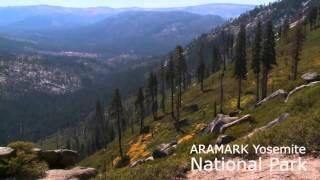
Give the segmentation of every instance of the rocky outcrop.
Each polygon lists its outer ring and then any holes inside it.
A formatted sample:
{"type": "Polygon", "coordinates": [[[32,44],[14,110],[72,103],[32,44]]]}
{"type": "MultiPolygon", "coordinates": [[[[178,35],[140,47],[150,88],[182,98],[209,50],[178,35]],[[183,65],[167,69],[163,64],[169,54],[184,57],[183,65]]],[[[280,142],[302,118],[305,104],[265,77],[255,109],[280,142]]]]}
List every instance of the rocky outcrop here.
{"type": "Polygon", "coordinates": [[[177,142],[173,142],[171,143],[165,144],[161,144],[154,150],[152,154],[153,158],[161,158],[166,157],[174,153],[175,148],[176,150],[177,142]]]}
{"type": "Polygon", "coordinates": [[[76,164],[79,160],[79,156],[78,152],[70,150],[64,149],[59,149],[57,150],[40,150],[38,153],[39,159],[44,161],[48,163],[50,169],[51,168],[65,168],[76,164]]]}
{"type": "Polygon", "coordinates": [[[311,87],[314,86],[320,82],[320,81],[315,81],[313,82],[299,86],[290,91],[285,100],[285,103],[288,102],[289,98],[294,94],[299,91],[307,87],[311,87]]]}
{"type": "Polygon", "coordinates": [[[63,170],[59,169],[53,170],[49,170],[46,172],[46,176],[42,179],[45,180],[71,180],[69,179],[76,180],[80,180],[94,178],[97,174],[97,170],[93,168],[87,168],[79,167],[75,167],[75,168],[68,170],[63,170]]]}
{"type": "Polygon", "coordinates": [[[0,147],[0,160],[3,159],[9,158],[15,154],[15,150],[9,147],[0,147]]]}
{"type": "Polygon", "coordinates": [[[261,105],[268,101],[277,97],[284,97],[284,98],[286,97],[288,93],[282,89],[280,89],[274,92],[273,93],[262,100],[260,101],[255,105],[256,107],[261,105]]]}
{"type": "Polygon", "coordinates": [[[235,138],[231,136],[227,135],[221,135],[217,138],[216,143],[216,144],[220,145],[227,144],[235,140],[235,138]]]}
{"type": "Polygon", "coordinates": [[[301,77],[302,79],[309,83],[312,82],[320,80],[320,77],[318,73],[316,72],[310,72],[303,74],[301,77]]]}
{"type": "Polygon", "coordinates": [[[218,114],[216,118],[212,121],[206,129],[205,132],[208,133],[220,134],[224,133],[225,130],[230,127],[247,121],[251,121],[253,119],[250,115],[246,115],[240,118],[236,117],[231,117],[228,115],[218,114]]]}
{"type": "Polygon", "coordinates": [[[219,134],[220,132],[220,128],[225,124],[229,123],[238,119],[238,117],[230,117],[229,115],[219,114],[218,114],[215,119],[211,122],[205,130],[204,132],[207,133],[212,133],[219,134]]]}
{"type": "Polygon", "coordinates": [[[281,115],[272,121],[270,122],[266,125],[260,128],[255,129],[255,130],[246,136],[244,137],[246,138],[251,137],[258,132],[259,132],[272,127],[278,124],[279,124],[285,120],[289,117],[289,113],[282,113],[281,115]]]}

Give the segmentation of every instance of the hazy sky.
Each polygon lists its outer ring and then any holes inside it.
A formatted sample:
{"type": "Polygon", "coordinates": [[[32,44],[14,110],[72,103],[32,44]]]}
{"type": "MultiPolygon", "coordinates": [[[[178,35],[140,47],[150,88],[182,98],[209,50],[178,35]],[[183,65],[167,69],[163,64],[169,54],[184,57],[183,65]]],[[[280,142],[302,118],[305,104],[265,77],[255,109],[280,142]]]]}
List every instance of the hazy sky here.
{"type": "Polygon", "coordinates": [[[271,2],[276,0],[219,0],[0,0],[0,6],[16,6],[35,5],[39,5],[39,4],[63,6],[72,7],[89,7],[104,6],[116,8],[125,7],[174,7],[194,5],[213,3],[227,3],[250,4],[263,4],[271,2]]]}

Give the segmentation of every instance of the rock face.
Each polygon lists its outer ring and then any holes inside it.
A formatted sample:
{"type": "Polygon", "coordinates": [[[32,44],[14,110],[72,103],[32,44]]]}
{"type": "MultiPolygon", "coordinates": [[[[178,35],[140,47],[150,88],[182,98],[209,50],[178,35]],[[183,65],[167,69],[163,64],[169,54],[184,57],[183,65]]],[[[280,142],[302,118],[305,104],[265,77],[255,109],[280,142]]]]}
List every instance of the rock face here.
{"type": "Polygon", "coordinates": [[[279,97],[286,97],[288,93],[282,89],[280,89],[274,92],[270,95],[257,103],[256,106],[259,106],[268,101],[274,98],[279,97]]]}
{"type": "Polygon", "coordinates": [[[250,115],[246,115],[240,118],[236,117],[231,117],[228,115],[218,114],[217,116],[209,125],[205,131],[205,132],[210,133],[220,134],[224,133],[224,131],[228,128],[241,123],[245,122],[250,121],[253,119],[250,115]]]}
{"type": "Polygon", "coordinates": [[[165,144],[161,144],[154,150],[152,154],[153,158],[161,158],[166,157],[172,154],[173,154],[173,153],[176,148],[177,142],[173,142],[171,143],[165,144]]]}
{"type": "Polygon", "coordinates": [[[288,95],[285,100],[285,103],[288,102],[289,98],[295,93],[307,87],[311,87],[319,83],[320,83],[320,81],[315,81],[313,82],[299,86],[290,91],[288,95]]]}
{"type": "Polygon", "coordinates": [[[303,79],[307,82],[312,82],[320,80],[320,77],[318,73],[316,72],[309,72],[304,74],[300,77],[303,79]]]}
{"type": "Polygon", "coordinates": [[[225,135],[221,135],[217,138],[216,143],[216,144],[220,145],[227,144],[233,141],[234,139],[235,141],[235,138],[231,136],[225,135]]]}
{"type": "Polygon", "coordinates": [[[79,156],[77,152],[75,151],[63,149],[58,149],[60,150],[49,150],[39,151],[38,153],[39,159],[40,159],[48,163],[50,169],[51,168],[65,168],[69,166],[71,166],[77,163],[79,159],[79,156]]]}
{"type": "Polygon", "coordinates": [[[48,170],[45,177],[42,179],[47,180],[71,180],[69,179],[76,180],[74,179],[79,180],[94,178],[97,174],[97,170],[96,170],[93,168],[87,168],[79,167],[75,167],[75,168],[68,170],[48,170]]]}
{"type": "Polygon", "coordinates": [[[0,160],[3,159],[8,158],[14,155],[15,154],[15,150],[9,147],[0,147],[0,160]]]}

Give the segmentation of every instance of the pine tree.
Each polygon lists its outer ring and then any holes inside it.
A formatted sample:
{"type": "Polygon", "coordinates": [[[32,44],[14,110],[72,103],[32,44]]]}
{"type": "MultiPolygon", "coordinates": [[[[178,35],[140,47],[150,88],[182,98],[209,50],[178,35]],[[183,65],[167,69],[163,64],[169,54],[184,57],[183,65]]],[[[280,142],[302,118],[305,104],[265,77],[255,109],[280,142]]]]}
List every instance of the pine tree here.
{"type": "Polygon", "coordinates": [[[140,133],[144,132],[143,131],[144,125],[145,112],[144,105],[144,96],[142,88],[139,88],[138,94],[135,103],[136,110],[140,119],[140,133]]]}
{"type": "Polygon", "coordinates": [[[118,138],[119,150],[120,157],[123,158],[122,142],[122,121],[121,116],[123,111],[123,107],[122,105],[120,93],[118,87],[114,92],[111,103],[110,108],[111,114],[113,114],[115,116],[117,123],[118,138]]]}
{"type": "Polygon", "coordinates": [[[176,103],[176,109],[177,117],[176,115],[177,120],[179,120],[180,110],[181,105],[182,87],[183,73],[184,75],[183,68],[184,57],[183,54],[183,48],[181,46],[177,46],[175,50],[176,64],[175,68],[177,84],[178,88],[176,103]]]}
{"type": "Polygon", "coordinates": [[[256,78],[256,101],[258,102],[260,99],[260,80],[261,62],[261,50],[262,34],[261,23],[262,22],[258,21],[255,34],[254,44],[252,50],[252,61],[251,68],[252,68],[256,78]]]}
{"type": "Polygon", "coordinates": [[[204,83],[205,71],[206,69],[205,64],[203,58],[202,46],[201,45],[199,52],[199,60],[198,64],[197,71],[198,82],[200,83],[200,87],[202,92],[204,91],[204,83]]]}
{"type": "Polygon", "coordinates": [[[267,95],[267,91],[268,77],[269,73],[272,68],[273,65],[276,65],[276,59],[275,42],[275,38],[273,30],[273,25],[271,21],[270,20],[267,24],[266,31],[264,37],[263,47],[262,54],[262,64],[263,66],[262,71],[262,75],[261,94],[261,98],[265,98],[267,95]]]}
{"type": "Polygon", "coordinates": [[[93,130],[95,138],[95,144],[96,148],[94,149],[98,149],[102,148],[103,144],[105,143],[105,139],[104,134],[105,129],[102,129],[105,127],[104,120],[104,113],[103,108],[99,100],[97,100],[96,103],[95,117],[94,126],[94,130],[93,130]]]}
{"type": "Polygon", "coordinates": [[[238,96],[237,107],[239,110],[241,106],[240,101],[241,103],[241,92],[242,80],[246,80],[247,76],[246,59],[246,30],[244,25],[241,25],[240,27],[240,31],[237,38],[236,50],[235,61],[235,69],[234,74],[236,78],[238,81],[238,96]]]}
{"type": "Polygon", "coordinates": [[[291,76],[293,80],[295,80],[297,79],[298,67],[298,63],[300,60],[301,51],[302,51],[303,42],[305,38],[305,36],[303,32],[302,22],[299,22],[296,27],[295,35],[293,36],[292,51],[292,69],[291,76]]]}
{"type": "Polygon", "coordinates": [[[286,41],[288,38],[288,34],[290,29],[290,25],[289,18],[286,18],[283,25],[283,35],[286,41]]]}
{"type": "Polygon", "coordinates": [[[213,46],[213,56],[211,66],[211,73],[214,73],[215,72],[217,68],[216,69],[216,64],[220,63],[221,59],[220,61],[220,55],[219,48],[217,46],[213,46]]]}
{"type": "Polygon", "coordinates": [[[165,113],[166,97],[166,76],[165,67],[164,63],[162,63],[160,69],[160,74],[159,72],[160,80],[160,88],[161,100],[160,105],[163,113],[165,113]]]}
{"type": "Polygon", "coordinates": [[[220,111],[221,115],[223,113],[223,109],[224,95],[224,85],[223,87],[224,73],[225,72],[222,68],[220,71],[219,79],[220,83],[220,111]]]}
{"type": "Polygon", "coordinates": [[[166,81],[169,87],[170,87],[171,95],[171,114],[172,118],[175,118],[174,109],[174,101],[175,85],[175,75],[174,70],[175,72],[174,67],[174,60],[172,55],[170,55],[170,58],[168,62],[166,74],[166,81]]]}
{"type": "Polygon", "coordinates": [[[151,72],[149,76],[149,80],[148,87],[151,98],[151,106],[154,121],[155,120],[157,120],[157,114],[158,106],[157,97],[158,87],[158,83],[156,75],[152,72],[151,72]]]}

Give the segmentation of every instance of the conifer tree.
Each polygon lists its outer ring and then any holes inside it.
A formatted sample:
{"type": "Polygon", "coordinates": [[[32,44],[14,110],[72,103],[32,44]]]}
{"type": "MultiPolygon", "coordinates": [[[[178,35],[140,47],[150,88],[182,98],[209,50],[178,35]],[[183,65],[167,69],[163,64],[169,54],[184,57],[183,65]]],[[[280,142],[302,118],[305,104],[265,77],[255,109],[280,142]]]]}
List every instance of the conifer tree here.
{"type": "Polygon", "coordinates": [[[293,36],[292,49],[292,67],[291,76],[293,80],[295,80],[297,79],[298,67],[298,63],[300,60],[301,51],[302,51],[303,42],[305,38],[305,36],[303,32],[302,22],[299,22],[296,27],[295,35],[293,36]]]}
{"type": "Polygon", "coordinates": [[[273,30],[273,25],[271,21],[270,20],[267,24],[267,25],[264,37],[262,55],[262,66],[263,64],[262,70],[261,98],[265,98],[267,95],[267,91],[268,77],[269,73],[272,68],[273,65],[276,65],[276,59],[275,42],[275,38],[273,30]]]}
{"type": "Polygon", "coordinates": [[[246,30],[244,25],[241,25],[240,27],[240,31],[237,38],[235,61],[235,69],[234,74],[236,78],[238,81],[238,95],[237,108],[240,109],[241,107],[241,103],[240,105],[241,99],[241,92],[242,80],[246,80],[247,76],[246,59],[246,30]]]}
{"type": "Polygon", "coordinates": [[[114,92],[110,106],[110,112],[115,116],[116,120],[118,135],[119,153],[121,158],[123,158],[122,141],[122,116],[121,116],[123,111],[123,107],[122,105],[120,93],[118,87],[114,92]]]}
{"type": "Polygon", "coordinates": [[[151,97],[151,102],[153,118],[155,120],[157,120],[157,114],[158,106],[157,97],[158,87],[158,83],[156,75],[152,72],[151,71],[149,78],[149,82],[148,86],[150,95],[151,97]]]}
{"type": "Polygon", "coordinates": [[[144,96],[142,88],[139,88],[137,98],[135,102],[136,111],[137,111],[140,121],[140,133],[142,133],[144,126],[145,111],[144,106],[144,96]]]}
{"type": "Polygon", "coordinates": [[[175,85],[175,79],[174,60],[172,55],[170,55],[170,56],[167,67],[166,74],[166,81],[169,87],[170,87],[171,95],[171,114],[172,118],[175,118],[174,109],[174,101],[175,85]]]}
{"type": "Polygon", "coordinates": [[[252,68],[256,78],[256,101],[258,102],[260,99],[260,80],[261,62],[261,50],[262,34],[261,23],[262,22],[258,21],[255,34],[254,42],[252,50],[252,59],[251,68],[252,68]]]}
{"type": "Polygon", "coordinates": [[[160,90],[161,98],[160,105],[163,113],[165,113],[166,97],[166,75],[164,63],[161,63],[160,72],[159,74],[160,78],[160,90]]]}
{"type": "Polygon", "coordinates": [[[202,92],[204,91],[204,83],[205,71],[206,69],[205,64],[203,58],[202,46],[201,45],[199,52],[199,59],[198,63],[197,72],[198,82],[200,83],[200,87],[202,92]]]}
{"type": "Polygon", "coordinates": [[[105,138],[104,133],[105,129],[102,129],[105,127],[104,120],[104,115],[103,108],[99,100],[97,100],[96,103],[95,122],[94,120],[95,125],[94,129],[95,135],[95,143],[96,149],[98,149],[102,148],[102,147],[105,142],[105,138]]]}
{"type": "Polygon", "coordinates": [[[175,118],[179,118],[179,112],[181,104],[182,89],[182,85],[183,75],[184,74],[183,69],[184,56],[183,55],[183,48],[181,46],[177,46],[175,50],[176,63],[174,64],[176,65],[175,67],[176,77],[178,89],[176,103],[177,117],[175,118]]]}
{"type": "Polygon", "coordinates": [[[220,61],[220,55],[219,48],[217,46],[213,46],[213,56],[211,66],[211,73],[214,73],[215,72],[217,68],[216,67],[216,63],[217,65],[220,61]]]}
{"type": "Polygon", "coordinates": [[[288,38],[288,34],[290,29],[289,18],[286,18],[283,24],[283,36],[285,39],[286,41],[288,38]]]}

